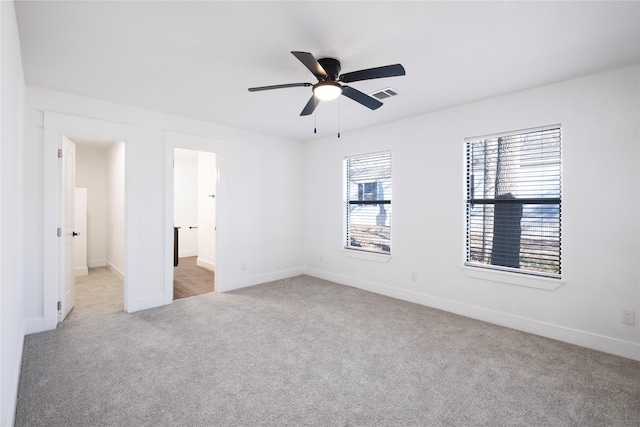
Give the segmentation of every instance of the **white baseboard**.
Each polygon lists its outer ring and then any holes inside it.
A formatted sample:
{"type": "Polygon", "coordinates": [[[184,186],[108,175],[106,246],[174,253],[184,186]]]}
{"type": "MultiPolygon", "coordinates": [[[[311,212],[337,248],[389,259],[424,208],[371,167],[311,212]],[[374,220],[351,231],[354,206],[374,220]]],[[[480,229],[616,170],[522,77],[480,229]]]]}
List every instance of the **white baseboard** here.
{"type": "Polygon", "coordinates": [[[107,264],[106,260],[102,259],[97,259],[99,260],[88,260],[87,263],[88,268],[92,268],[103,267],[107,266],[107,264]]]}
{"type": "Polygon", "coordinates": [[[5,378],[5,373],[3,369],[3,381],[10,381],[13,386],[8,388],[10,391],[10,395],[5,397],[3,395],[2,403],[8,405],[2,411],[3,416],[0,420],[0,425],[12,426],[14,425],[17,402],[19,383],[21,373],[22,359],[24,343],[24,337],[21,335],[21,341],[18,346],[18,351],[19,353],[12,373],[16,373],[9,378],[5,378]]]}
{"type": "Polygon", "coordinates": [[[316,277],[334,282],[402,300],[423,305],[478,320],[534,334],[603,352],[635,360],[640,360],[640,344],[578,330],[496,311],[451,300],[430,296],[385,285],[308,267],[304,267],[304,273],[316,277]]]}
{"type": "Polygon", "coordinates": [[[108,261],[106,263],[107,268],[117,277],[121,280],[124,281],[124,273],[108,261]]]}
{"type": "Polygon", "coordinates": [[[198,255],[198,251],[196,250],[188,250],[186,251],[179,251],[178,253],[178,257],[181,258],[197,256],[198,255]]]}
{"type": "Polygon", "coordinates": [[[197,266],[199,266],[209,270],[215,272],[215,264],[205,260],[198,258],[197,261],[197,266]]]}
{"type": "Polygon", "coordinates": [[[88,275],[88,267],[76,267],[74,270],[74,275],[75,277],[88,275]]]}
{"type": "Polygon", "coordinates": [[[128,312],[131,313],[142,310],[147,310],[145,309],[153,308],[165,305],[164,299],[164,295],[157,295],[151,297],[143,298],[139,299],[134,302],[133,306],[129,306],[128,312]]]}
{"type": "Polygon", "coordinates": [[[216,291],[221,292],[225,292],[233,290],[256,285],[264,283],[296,276],[304,274],[304,267],[292,268],[294,269],[285,270],[259,275],[252,276],[227,282],[216,282],[216,291]]]}
{"type": "Polygon", "coordinates": [[[42,317],[35,318],[25,319],[23,323],[24,334],[27,335],[29,334],[41,332],[45,330],[44,325],[44,318],[42,317]]]}

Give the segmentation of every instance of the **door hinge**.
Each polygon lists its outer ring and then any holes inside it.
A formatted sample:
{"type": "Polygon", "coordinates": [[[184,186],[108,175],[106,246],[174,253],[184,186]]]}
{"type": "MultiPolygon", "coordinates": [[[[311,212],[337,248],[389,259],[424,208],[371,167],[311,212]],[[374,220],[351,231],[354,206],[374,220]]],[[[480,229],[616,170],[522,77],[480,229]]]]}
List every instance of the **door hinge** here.
{"type": "Polygon", "coordinates": [[[57,304],[57,310],[61,310],[61,301],[58,301],[57,304]]]}
{"type": "Polygon", "coordinates": [[[62,149],[58,149],[58,158],[62,158],[63,156],[63,151],[62,149]]]}
{"type": "Polygon", "coordinates": [[[61,237],[62,235],[62,233],[61,228],[57,228],[57,237],[61,237]]]}

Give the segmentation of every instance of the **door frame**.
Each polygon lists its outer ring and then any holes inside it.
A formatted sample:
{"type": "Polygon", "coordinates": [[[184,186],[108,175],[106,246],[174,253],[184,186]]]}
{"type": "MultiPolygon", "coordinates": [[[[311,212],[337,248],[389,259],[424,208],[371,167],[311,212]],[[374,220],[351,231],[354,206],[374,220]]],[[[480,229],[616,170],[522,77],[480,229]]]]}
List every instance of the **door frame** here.
{"type": "Polygon", "coordinates": [[[61,136],[63,135],[124,142],[125,156],[125,231],[124,302],[124,310],[129,313],[133,300],[133,290],[129,285],[128,276],[128,268],[130,261],[128,230],[131,215],[128,208],[129,166],[128,143],[134,139],[135,133],[130,126],[119,123],[70,115],[44,111],[43,136],[43,273],[43,330],[55,329],[58,323],[57,301],[60,301],[59,284],[61,268],[64,268],[62,241],[57,235],[57,228],[62,227],[58,178],[58,149],[62,148],[61,143],[61,136]]]}
{"type": "Polygon", "coordinates": [[[215,291],[223,290],[218,287],[224,274],[224,266],[220,265],[219,258],[220,242],[224,232],[221,233],[220,205],[220,201],[224,199],[224,193],[221,177],[221,167],[222,145],[221,141],[214,138],[172,131],[164,131],[165,165],[165,210],[164,214],[165,222],[164,231],[165,241],[164,266],[165,270],[164,303],[170,305],[173,301],[173,268],[174,235],[173,231],[174,221],[174,169],[173,165],[174,155],[174,149],[178,148],[205,152],[216,153],[217,171],[216,216],[217,227],[216,231],[215,274],[215,291]]]}

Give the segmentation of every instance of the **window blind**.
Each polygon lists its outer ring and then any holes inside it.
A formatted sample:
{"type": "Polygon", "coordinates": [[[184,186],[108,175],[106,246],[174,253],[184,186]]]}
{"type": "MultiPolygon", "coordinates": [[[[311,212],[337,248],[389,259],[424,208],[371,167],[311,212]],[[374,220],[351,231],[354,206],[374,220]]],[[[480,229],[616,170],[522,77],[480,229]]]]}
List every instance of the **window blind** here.
{"type": "Polygon", "coordinates": [[[345,248],[374,252],[389,253],[391,249],[390,236],[391,208],[391,153],[380,153],[376,154],[354,157],[345,159],[346,216],[345,233],[345,248]]]}
{"type": "Polygon", "coordinates": [[[467,207],[466,211],[467,229],[467,264],[517,271],[530,274],[559,277],[561,272],[561,134],[559,126],[484,138],[466,140],[467,174],[467,207]]]}

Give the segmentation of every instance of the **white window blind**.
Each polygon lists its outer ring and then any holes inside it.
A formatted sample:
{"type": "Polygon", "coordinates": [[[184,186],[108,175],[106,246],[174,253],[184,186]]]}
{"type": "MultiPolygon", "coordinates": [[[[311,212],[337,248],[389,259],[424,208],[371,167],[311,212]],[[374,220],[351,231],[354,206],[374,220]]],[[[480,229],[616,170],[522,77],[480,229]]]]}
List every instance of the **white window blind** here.
{"type": "Polygon", "coordinates": [[[345,248],[350,249],[389,254],[391,250],[390,235],[391,211],[391,153],[380,153],[349,158],[345,159],[345,186],[346,201],[345,248]]]}
{"type": "Polygon", "coordinates": [[[561,132],[559,126],[550,127],[485,138],[466,140],[467,174],[467,208],[466,217],[467,227],[466,242],[467,248],[466,265],[503,269],[542,276],[561,277],[561,132]]]}

